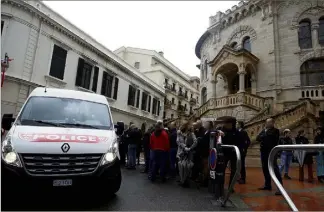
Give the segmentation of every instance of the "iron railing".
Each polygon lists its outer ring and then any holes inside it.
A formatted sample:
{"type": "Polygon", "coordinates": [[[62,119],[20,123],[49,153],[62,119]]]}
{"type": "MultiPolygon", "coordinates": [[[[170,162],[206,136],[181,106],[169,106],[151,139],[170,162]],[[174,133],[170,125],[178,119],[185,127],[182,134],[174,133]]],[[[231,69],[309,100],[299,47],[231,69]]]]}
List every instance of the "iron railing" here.
{"type": "Polygon", "coordinates": [[[270,154],[268,161],[269,170],[270,174],[271,177],[274,182],[285,199],[287,203],[292,210],[293,211],[298,211],[298,210],[294,203],[282,185],[277,178],[274,171],[274,160],[276,160],[276,157],[279,151],[287,151],[300,150],[309,151],[316,151],[323,150],[324,152],[324,144],[298,144],[294,145],[279,145],[273,148],[270,154]]]}

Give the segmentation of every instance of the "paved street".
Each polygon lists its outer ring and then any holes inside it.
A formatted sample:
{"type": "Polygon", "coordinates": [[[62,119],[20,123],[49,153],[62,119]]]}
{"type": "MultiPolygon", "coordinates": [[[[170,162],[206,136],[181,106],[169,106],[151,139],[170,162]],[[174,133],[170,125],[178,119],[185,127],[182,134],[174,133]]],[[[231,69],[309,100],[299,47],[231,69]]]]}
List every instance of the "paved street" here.
{"type": "MultiPolygon", "coordinates": [[[[32,206],[15,201],[15,205],[11,205],[10,209],[23,210],[125,210],[129,211],[134,210],[176,210],[180,211],[197,210],[225,210],[215,206],[215,202],[210,194],[204,189],[199,190],[195,187],[186,189],[179,187],[175,181],[170,181],[165,184],[163,184],[157,181],[155,184],[150,183],[147,179],[145,174],[141,174],[139,170],[129,171],[131,170],[123,170],[123,182],[120,191],[112,198],[108,198],[102,204],[89,199],[92,194],[85,193],[77,196],[72,196],[66,197],[61,200],[50,197],[50,193],[46,198],[51,201],[41,202],[37,198],[32,206]],[[65,204],[62,202],[68,202],[65,204]]],[[[105,190],[98,190],[98,193],[105,195],[105,190]]],[[[3,206],[3,210],[8,208],[2,201],[3,206]]],[[[228,210],[233,210],[233,207],[229,207],[228,210]]],[[[24,198],[17,196],[22,201],[24,198]]],[[[60,198],[57,195],[56,198],[60,198]]]]}

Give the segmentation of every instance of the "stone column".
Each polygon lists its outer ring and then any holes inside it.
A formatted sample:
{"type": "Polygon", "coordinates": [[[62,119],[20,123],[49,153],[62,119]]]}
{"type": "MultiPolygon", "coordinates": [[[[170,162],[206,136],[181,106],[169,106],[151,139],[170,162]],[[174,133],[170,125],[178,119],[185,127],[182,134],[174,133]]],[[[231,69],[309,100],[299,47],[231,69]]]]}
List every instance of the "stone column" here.
{"type": "Polygon", "coordinates": [[[319,47],[318,32],[319,27],[319,23],[317,22],[313,23],[312,24],[312,40],[313,48],[315,48],[319,47]]]}
{"type": "Polygon", "coordinates": [[[239,73],[238,71],[239,77],[239,89],[238,93],[245,92],[245,77],[246,73],[245,68],[245,64],[243,63],[241,63],[239,67],[239,73]]]}

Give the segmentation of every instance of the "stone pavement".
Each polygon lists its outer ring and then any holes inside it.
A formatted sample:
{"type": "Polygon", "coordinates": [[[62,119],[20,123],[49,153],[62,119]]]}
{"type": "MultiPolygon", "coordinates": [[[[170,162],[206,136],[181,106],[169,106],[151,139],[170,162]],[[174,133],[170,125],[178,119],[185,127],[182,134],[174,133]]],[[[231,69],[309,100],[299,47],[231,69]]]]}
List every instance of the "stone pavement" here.
{"type": "MultiPolygon", "coordinates": [[[[235,193],[231,197],[232,203],[238,208],[244,209],[248,209],[254,211],[291,211],[283,196],[275,196],[276,187],[273,183],[273,191],[259,191],[258,188],[262,186],[264,182],[263,174],[261,168],[247,168],[247,184],[243,185],[235,184],[235,193]]],[[[306,174],[304,182],[299,182],[298,177],[298,168],[292,168],[289,175],[292,177],[292,180],[288,180],[284,179],[284,188],[288,190],[288,194],[290,195],[296,206],[300,211],[324,211],[324,184],[320,184],[316,179],[314,183],[308,183],[306,174]]],[[[305,168],[305,175],[307,171],[305,168]]],[[[314,178],[316,174],[314,171],[314,178]]]]}

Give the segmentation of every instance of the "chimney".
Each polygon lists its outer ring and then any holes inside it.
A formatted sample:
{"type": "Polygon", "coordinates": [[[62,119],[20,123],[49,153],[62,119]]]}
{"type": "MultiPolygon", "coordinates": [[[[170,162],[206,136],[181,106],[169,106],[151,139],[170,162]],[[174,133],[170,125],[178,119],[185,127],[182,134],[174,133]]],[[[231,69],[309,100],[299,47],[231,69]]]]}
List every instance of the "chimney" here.
{"type": "Polygon", "coordinates": [[[158,52],[162,57],[164,57],[164,53],[165,52],[162,51],[158,52]]]}

